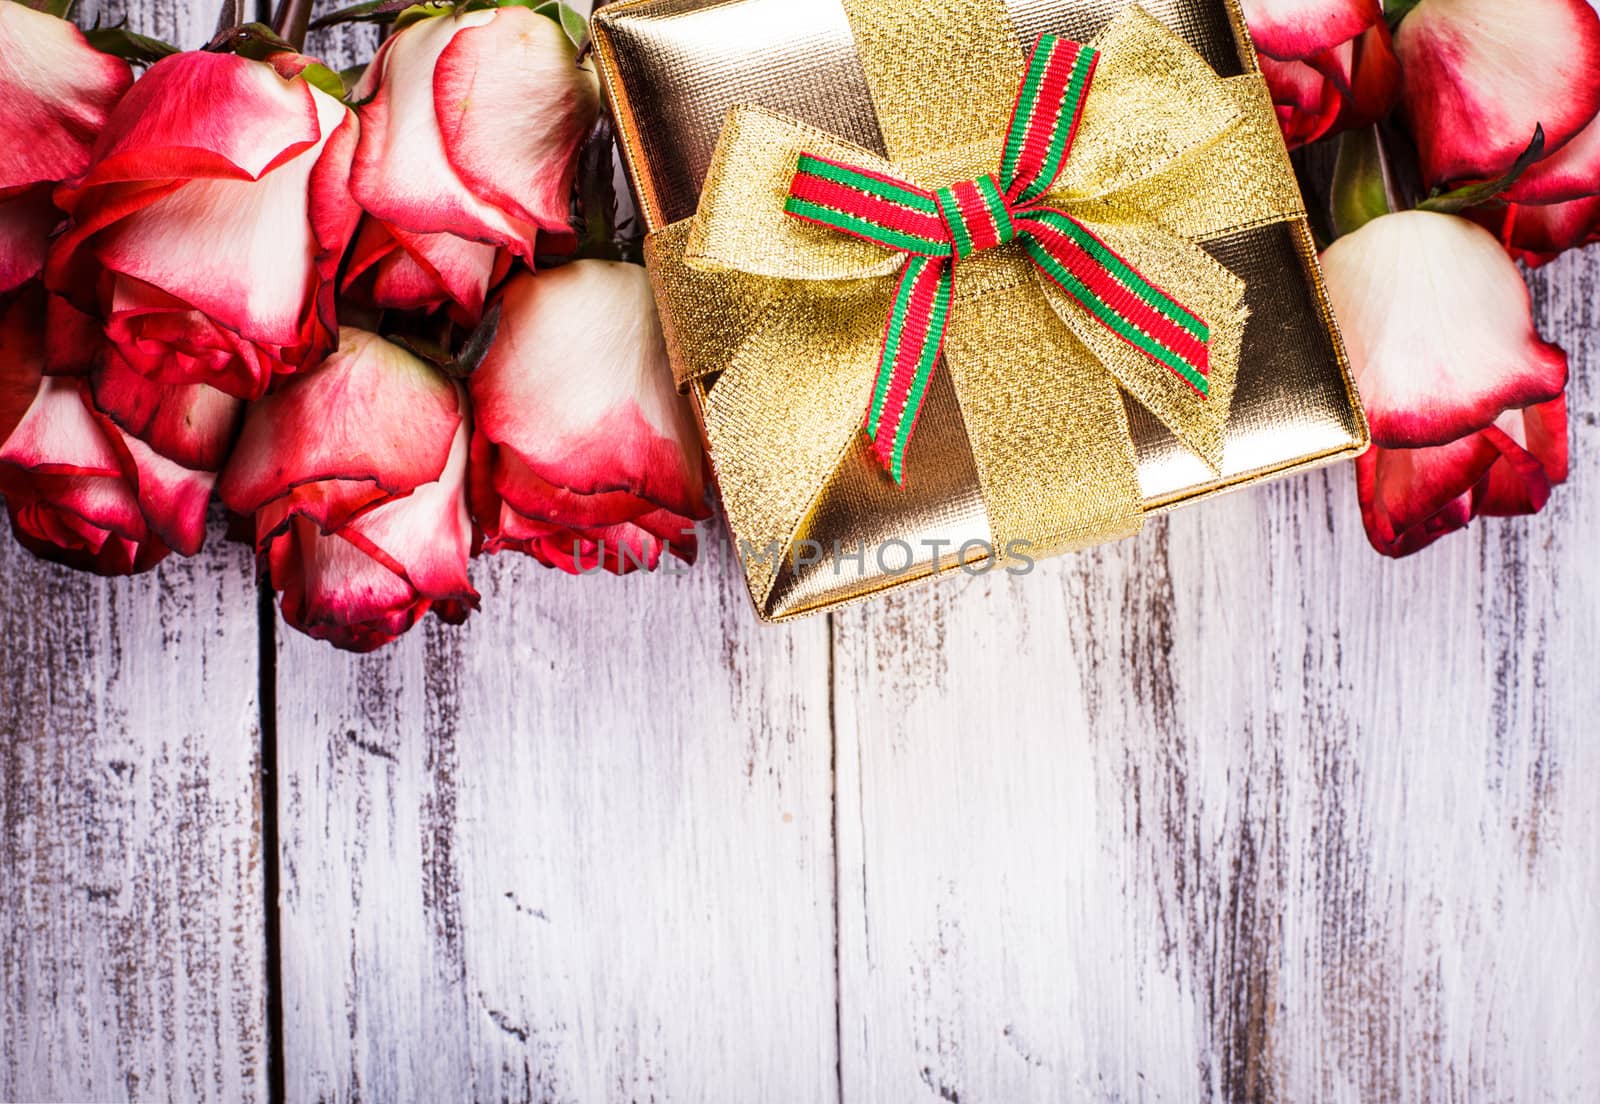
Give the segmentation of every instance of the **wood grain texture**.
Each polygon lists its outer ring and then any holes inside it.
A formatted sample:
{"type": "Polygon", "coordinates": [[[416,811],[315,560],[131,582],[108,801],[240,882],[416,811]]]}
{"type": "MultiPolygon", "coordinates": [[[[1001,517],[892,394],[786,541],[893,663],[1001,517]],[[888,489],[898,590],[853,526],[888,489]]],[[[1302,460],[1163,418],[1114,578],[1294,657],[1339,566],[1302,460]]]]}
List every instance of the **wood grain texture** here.
{"type": "Polygon", "coordinates": [[[248,555],[217,545],[195,561],[172,561],[139,581],[102,581],[36,562],[5,534],[0,545],[0,824],[0,1100],[257,1100],[265,1094],[266,1054],[263,864],[258,776],[257,625],[248,555]]]}
{"type": "Polygon", "coordinates": [[[1583,672],[1600,647],[1600,575],[1593,553],[1600,499],[1600,361],[1596,291],[1600,260],[1589,254],[1537,274],[1536,299],[1547,331],[1573,352],[1573,481],[1537,520],[1485,523],[1405,563],[1383,563],[1364,544],[1348,468],[1303,477],[1173,515],[1133,541],[1040,569],[1034,578],[962,583],[851,611],[837,619],[842,1074],[847,1098],[870,1100],[1582,1101],[1600,1099],[1600,956],[1594,925],[1600,891],[1599,682],[1583,672]]]}
{"type": "Polygon", "coordinates": [[[826,1101],[836,1098],[835,992],[827,622],[761,631],[730,571],[706,567],[684,577],[566,579],[526,561],[504,559],[475,566],[485,610],[462,630],[427,624],[391,651],[357,660],[291,635],[278,651],[285,1034],[289,1100],[826,1101]]]}

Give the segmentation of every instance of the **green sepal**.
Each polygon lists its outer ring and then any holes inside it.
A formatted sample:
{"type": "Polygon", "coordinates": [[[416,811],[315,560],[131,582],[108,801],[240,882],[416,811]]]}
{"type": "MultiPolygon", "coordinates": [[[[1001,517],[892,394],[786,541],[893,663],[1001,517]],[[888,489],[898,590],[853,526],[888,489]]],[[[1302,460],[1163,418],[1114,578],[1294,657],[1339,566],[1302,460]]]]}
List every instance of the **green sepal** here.
{"type": "Polygon", "coordinates": [[[494,344],[500,324],[503,303],[497,300],[485,312],[481,320],[468,336],[457,354],[441,367],[446,374],[458,380],[466,380],[477,370],[494,344]]]}
{"type": "Polygon", "coordinates": [[[1376,127],[1368,127],[1341,135],[1334,169],[1330,200],[1333,229],[1336,236],[1343,236],[1358,230],[1367,223],[1393,210],[1381,139],[1376,127]]]}
{"type": "Polygon", "coordinates": [[[266,61],[276,54],[284,53],[299,54],[297,50],[271,27],[260,22],[251,22],[219,32],[204,48],[207,52],[230,53],[253,60],[266,61]]]}
{"type": "Polygon", "coordinates": [[[84,31],[87,40],[97,51],[137,64],[148,65],[179,52],[179,48],[162,40],[136,33],[128,29],[120,22],[114,26],[96,27],[84,31]]]}
{"type": "Polygon", "coordinates": [[[299,75],[314,87],[335,98],[342,100],[346,94],[347,89],[342,76],[321,62],[310,62],[301,71],[299,75]]]}
{"type": "Polygon", "coordinates": [[[1546,139],[1541,125],[1537,127],[1532,141],[1508,172],[1500,178],[1466,186],[1449,191],[1437,191],[1418,205],[1419,209],[1438,213],[1455,214],[1467,209],[1497,199],[1512,187],[1530,167],[1544,156],[1546,139]]]}

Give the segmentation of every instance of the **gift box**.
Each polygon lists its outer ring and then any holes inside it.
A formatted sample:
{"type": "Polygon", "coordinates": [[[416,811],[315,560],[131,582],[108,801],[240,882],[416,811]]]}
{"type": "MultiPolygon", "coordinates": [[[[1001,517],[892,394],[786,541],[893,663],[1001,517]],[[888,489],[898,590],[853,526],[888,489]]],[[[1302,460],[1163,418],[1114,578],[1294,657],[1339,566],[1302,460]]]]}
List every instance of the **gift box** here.
{"type": "Polygon", "coordinates": [[[595,13],[593,46],[648,235],[646,253],[678,382],[695,400],[731,530],[759,615],[781,621],[952,572],[1023,571],[1041,558],[1133,534],[1146,517],[1207,496],[1360,454],[1369,441],[1287,153],[1236,0],[623,0],[595,13]]]}

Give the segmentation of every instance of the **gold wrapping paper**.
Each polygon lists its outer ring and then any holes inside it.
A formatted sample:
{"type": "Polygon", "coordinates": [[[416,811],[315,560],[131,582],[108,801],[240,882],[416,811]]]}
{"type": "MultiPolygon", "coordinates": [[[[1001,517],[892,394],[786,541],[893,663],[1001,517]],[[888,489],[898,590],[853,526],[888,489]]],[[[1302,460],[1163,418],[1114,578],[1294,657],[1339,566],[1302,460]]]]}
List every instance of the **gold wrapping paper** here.
{"type": "MultiPolygon", "coordinates": [[[[938,96],[879,118],[872,105],[921,78],[895,70],[949,44],[948,24],[931,28],[939,41],[907,42],[927,25],[908,4],[906,25],[875,35],[862,32],[884,21],[857,20],[855,31],[845,9],[883,0],[723,0],[635,0],[604,9],[595,20],[596,47],[652,240],[650,249],[670,342],[676,329],[696,331],[695,357],[675,365],[702,404],[721,488],[741,536],[761,547],[776,533],[847,550],[903,541],[913,561],[886,571],[870,551],[863,562],[825,556],[817,564],[747,561],[753,597],[762,616],[780,620],[905,584],[960,564],[957,550],[1025,525],[1043,494],[1072,494],[1074,462],[1094,487],[1093,449],[1060,449],[1060,483],[1042,491],[972,433],[992,424],[1019,425],[1042,448],[1053,444],[1047,429],[1015,411],[975,410],[971,396],[990,394],[1001,406],[1015,397],[963,379],[959,398],[949,370],[937,372],[906,466],[920,475],[901,489],[883,476],[856,433],[819,450],[796,436],[816,412],[851,407],[848,395],[793,385],[826,342],[850,342],[881,329],[886,312],[883,283],[840,284],[834,297],[791,297],[773,305],[773,291],[682,263],[690,225],[729,109],[739,105],[791,116],[865,150],[902,154],[949,146],[951,136],[984,150],[996,144],[1005,113],[973,112],[970,120],[938,96]],[[706,342],[703,311],[725,311],[730,300],[744,311],[793,315],[787,325],[818,336],[809,349],[778,341],[744,351],[740,371],[723,374],[743,339],[706,342]],[[748,443],[788,462],[778,485],[821,487],[797,528],[778,508],[769,521],[760,512],[773,494],[719,461],[717,442],[732,456],[748,443]],[[785,403],[745,404],[730,388],[784,388],[785,403]]],[[[1132,434],[1139,485],[1128,492],[1152,510],[1357,452],[1367,440],[1281,145],[1244,128],[1213,154],[1245,207],[1271,211],[1259,226],[1243,225],[1201,190],[1118,191],[1116,203],[1160,205],[1198,227],[1208,252],[1243,280],[1249,313],[1231,414],[1216,448],[1185,448],[1140,402],[1126,401],[1126,418],[1102,419],[1106,449],[1132,434]]],[[[1249,76],[1254,66],[1237,9],[1209,0],[1144,4],[1203,58],[1239,97],[1238,114],[1273,123],[1249,76]]],[[[944,7],[972,6],[970,17],[953,25],[976,27],[945,70],[980,100],[1014,97],[1023,50],[978,24],[988,0],[945,0],[944,7]]],[[[1014,0],[1007,6],[1022,42],[1047,32],[1087,41],[1102,33],[1126,5],[1111,0],[1014,0]]],[[[1015,372],[1023,355],[1061,362],[1051,350],[959,349],[959,336],[950,359],[954,373],[1015,372]]],[[[1122,142],[1075,149],[1064,183],[1114,174],[1122,142]]],[[[992,292],[962,307],[975,322],[1023,308],[1001,275],[992,292]]],[[[1046,548],[1116,535],[1114,518],[1078,533],[1043,534],[1046,548]]],[[[947,164],[945,175],[974,175],[968,164],[947,164]]],[[[1180,92],[1197,74],[1168,74],[1180,92]]],[[[1141,399],[1159,411],[1163,397],[1140,392],[1141,399]]],[[[938,159],[917,169],[939,175],[938,159]]]]}

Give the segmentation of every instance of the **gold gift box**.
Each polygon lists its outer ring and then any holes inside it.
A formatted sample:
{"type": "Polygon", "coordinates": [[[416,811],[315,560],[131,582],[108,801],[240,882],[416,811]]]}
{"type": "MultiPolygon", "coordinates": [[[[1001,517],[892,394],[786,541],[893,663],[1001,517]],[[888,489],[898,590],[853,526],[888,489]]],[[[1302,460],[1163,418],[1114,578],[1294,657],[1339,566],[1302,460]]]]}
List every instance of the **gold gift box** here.
{"type": "MultiPolygon", "coordinates": [[[[884,150],[866,78],[841,0],[622,0],[599,11],[593,21],[594,48],[644,222],[651,233],[693,216],[729,108],[749,104],[787,115],[870,150],[884,150]]],[[[1227,432],[1224,468],[1219,477],[1138,404],[1125,396],[1146,509],[1156,513],[1236,488],[1353,457],[1368,445],[1367,429],[1328,302],[1308,221],[1303,217],[1203,243],[1211,254],[1246,282],[1250,315],[1227,432]]],[[[991,536],[977,471],[948,371],[936,372],[905,464],[919,477],[900,487],[887,479],[862,440],[841,462],[794,539],[828,551],[814,564],[788,556],[758,615],[785,621],[963,568],[956,550],[991,536]],[[897,549],[888,570],[872,551],[858,560],[847,553],[881,548],[900,541],[912,551],[908,566],[897,549]]],[[[1143,0],[1143,8],[1177,33],[1222,77],[1258,70],[1237,0],[1143,0]]],[[[1088,42],[1127,6],[1127,0],[1005,0],[1022,43],[1048,33],[1088,42]]],[[[714,375],[691,387],[699,405],[716,385],[714,375]]],[[[1286,157],[1259,167],[1260,172],[1293,175],[1286,157]]],[[[734,532],[735,548],[743,537],[760,550],[767,537],[734,532]]]]}

